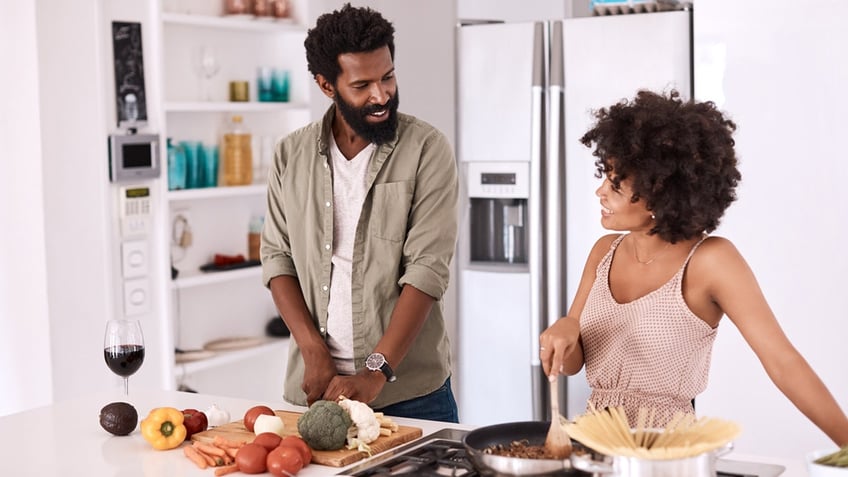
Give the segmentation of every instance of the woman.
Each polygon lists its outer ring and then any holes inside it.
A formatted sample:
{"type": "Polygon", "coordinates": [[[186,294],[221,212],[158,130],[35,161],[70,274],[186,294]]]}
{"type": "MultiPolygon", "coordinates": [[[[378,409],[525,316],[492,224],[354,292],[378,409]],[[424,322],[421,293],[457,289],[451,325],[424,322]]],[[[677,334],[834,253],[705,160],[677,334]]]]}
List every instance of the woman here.
{"type": "Polygon", "coordinates": [[[610,234],[599,239],[591,250],[570,312],[540,335],[541,359],[546,374],[575,374],[584,366],[592,392],[588,402],[597,408],[623,406],[633,426],[640,407],[655,409],[656,426],[664,426],[677,411],[694,413],[692,401],[706,386],[716,329],[723,315],[730,319],[759,358],[770,378],[794,405],[838,445],[848,444],[848,420],[824,384],[785,336],[745,260],[728,239],[706,235],[717,227],[722,214],[735,198],[735,187],[740,179],[732,136],[737,126],[710,103],[684,102],[675,90],[665,96],[641,90],[633,101],[624,101],[596,112],[597,123],[580,140],[588,147],[595,143],[597,176],[605,179],[595,194],[600,198],[602,227],[627,234],[610,234]]]}

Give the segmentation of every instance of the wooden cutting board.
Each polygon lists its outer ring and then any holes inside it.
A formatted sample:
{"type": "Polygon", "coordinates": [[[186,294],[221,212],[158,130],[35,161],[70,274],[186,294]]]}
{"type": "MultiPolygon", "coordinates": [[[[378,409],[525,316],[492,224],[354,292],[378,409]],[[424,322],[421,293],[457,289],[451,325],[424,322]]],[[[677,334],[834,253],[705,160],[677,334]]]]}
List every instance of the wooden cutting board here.
{"type": "MultiPolygon", "coordinates": [[[[203,442],[212,442],[216,435],[233,441],[252,442],[256,435],[244,427],[243,420],[239,420],[192,435],[191,439],[203,442]]],[[[343,448],[335,451],[325,451],[313,450],[312,462],[317,464],[336,467],[343,467],[368,457],[367,453],[352,449],[343,448]]],[[[369,445],[373,455],[421,437],[423,433],[422,428],[403,426],[399,426],[398,431],[393,433],[389,436],[381,436],[369,445]]],[[[276,410],[275,412],[283,421],[285,426],[284,435],[299,435],[297,429],[297,420],[302,413],[276,410]]]]}

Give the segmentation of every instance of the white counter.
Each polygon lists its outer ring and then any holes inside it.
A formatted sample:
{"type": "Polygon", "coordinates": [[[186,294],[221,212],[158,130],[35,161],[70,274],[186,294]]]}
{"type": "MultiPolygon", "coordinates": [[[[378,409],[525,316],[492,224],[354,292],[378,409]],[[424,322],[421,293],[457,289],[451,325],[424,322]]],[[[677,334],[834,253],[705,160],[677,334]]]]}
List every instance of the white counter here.
{"type": "MultiPolygon", "coordinates": [[[[201,471],[179,449],[160,451],[153,449],[142,437],[138,427],[128,436],[112,436],[99,425],[99,412],[104,405],[114,401],[129,401],[138,411],[140,419],[144,418],[152,408],[168,406],[180,409],[191,408],[204,410],[214,403],[230,412],[232,421],[240,419],[248,408],[263,403],[274,409],[302,412],[306,409],[283,402],[261,402],[216,396],[170,391],[132,392],[127,400],[117,392],[89,396],[0,418],[0,475],[16,477],[62,475],[77,477],[214,477],[214,471],[210,468],[201,471]]],[[[425,435],[446,427],[469,429],[454,424],[399,418],[393,418],[398,424],[420,427],[425,435]]],[[[311,477],[335,475],[344,469],[310,464],[297,473],[298,477],[311,477]]],[[[230,474],[238,476],[247,474],[230,474]]]]}
{"type": "MultiPolygon", "coordinates": [[[[0,418],[0,460],[3,469],[0,474],[19,477],[32,476],[64,475],[78,477],[186,477],[215,476],[212,469],[199,470],[179,449],[167,451],[155,451],[141,436],[138,428],[128,436],[112,436],[99,426],[99,412],[104,405],[114,401],[128,401],[135,407],[141,419],[154,407],[194,408],[204,410],[214,403],[230,412],[232,421],[240,419],[246,410],[255,405],[264,404],[276,409],[302,412],[306,409],[283,402],[261,402],[215,396],[170,391],[138,392],[133,391],[127,400],[117,393],[98,394],[0,418]]],[[[774,463],[787,467],[783,475],[787,477],[802,477],[807,475],[803,463],[736,454],[732,453],[724,457],[731,460],[774,463]]],[[[467,426],[431,421],[397,418],[399,424],[422,428],[424,436],[443,428],[471,429],[467,426]]],[[[311,464],[298,473],[299,477],[331,476],[341,473],[344,469],[311,464]]]]}

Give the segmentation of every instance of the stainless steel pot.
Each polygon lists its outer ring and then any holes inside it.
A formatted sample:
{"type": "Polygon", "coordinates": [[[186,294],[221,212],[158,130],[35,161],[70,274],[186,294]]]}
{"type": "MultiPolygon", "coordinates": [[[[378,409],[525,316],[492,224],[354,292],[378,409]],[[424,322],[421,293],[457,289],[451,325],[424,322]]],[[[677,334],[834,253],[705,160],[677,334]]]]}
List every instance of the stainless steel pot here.
{"type": "Polygon", "coordinates": [[[572,469],[570,460],[536,459],[525,459],[488,454],[483,451],[490,446],[499,445],[509,446],[513,441],[526,440],[529,445],[544,445],[545,439],[550,426],[549,422],[530,421],[526,422],[514,422],[481,427],[468,432],[463,439],[463,444],[475,467],[482,475],[499,477],[569,475],[586,475],[572,469]]]}
{"type": "Polygon", "coordinates": [[[732,451],[732,443],[728,443],[724,447],[689,458],[665,460],[656,460],[632,457],[614,456],[601,456],[597,454],[589,453],[583,454],[575,453],[571,455],[570,460],[573,468],[596,475],[622,477],[716,477],[716,462],[720,456],[732,451]]]}

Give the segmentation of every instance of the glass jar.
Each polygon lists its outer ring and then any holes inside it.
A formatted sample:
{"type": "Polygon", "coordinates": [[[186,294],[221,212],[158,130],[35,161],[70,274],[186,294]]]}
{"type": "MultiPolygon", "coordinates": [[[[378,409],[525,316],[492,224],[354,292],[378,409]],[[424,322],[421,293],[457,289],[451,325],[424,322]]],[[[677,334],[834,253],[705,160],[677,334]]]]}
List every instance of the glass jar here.
{"type": "Polygon", "coordinates": [[[223,136],[221,150],[221,172],[218,183],[223,186],[246,185],[252,183],[252,151],[251,147],[252,137],[243,124],[243,119],[241,115],[234,115],[231,120],[226,132],[223,136]]]}

